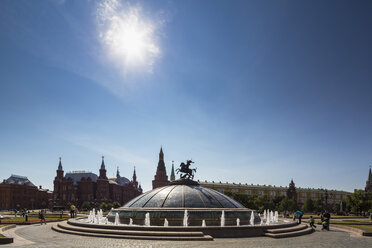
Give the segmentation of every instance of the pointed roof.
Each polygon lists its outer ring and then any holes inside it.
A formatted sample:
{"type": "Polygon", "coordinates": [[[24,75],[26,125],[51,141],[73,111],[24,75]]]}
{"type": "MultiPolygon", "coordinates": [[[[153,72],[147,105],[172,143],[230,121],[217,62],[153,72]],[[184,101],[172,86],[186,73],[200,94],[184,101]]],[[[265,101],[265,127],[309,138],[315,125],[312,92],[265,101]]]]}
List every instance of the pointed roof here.
{"type": "Polygon", "coordinates": [[[59,157],[59,161],[58,170],[63,170],[61,161],[61,157],[59,157]]]}
{"type": "Polygon", "coordinates": [[[116,177],[119,178],[120,177],[119,168],[117,165],[117,172],[116,177]]]}
{"type": "Polygon", "coordinates": [[[105,170],[104,156],[102,156],[101,170],[105,170]]]}
{"type": "Polygon", "coordinates": [[[136,182],[136,170],[134,165],[133,179],[133,182],[136,182]]]}
{"type": "Polygon", "coordinates": [[[172,162],[171,176],[170,177],[172,181],[175,180],[174,164],[174,161],[172,161],[172,162]]]}
{"type": "Polygon", "coordinates": [[[166,172],[166,170],[164,160],[164,154],[162,148],[163,147],[161,147],[159,155],[159,160],[157,168],[157,172],[162,171],[166,172]]]}
{"type": "Polygon", "coordinates": [[[371,182],[372,182],[372,178],[371,165],[369,169],[368,181],[371,182]]]}

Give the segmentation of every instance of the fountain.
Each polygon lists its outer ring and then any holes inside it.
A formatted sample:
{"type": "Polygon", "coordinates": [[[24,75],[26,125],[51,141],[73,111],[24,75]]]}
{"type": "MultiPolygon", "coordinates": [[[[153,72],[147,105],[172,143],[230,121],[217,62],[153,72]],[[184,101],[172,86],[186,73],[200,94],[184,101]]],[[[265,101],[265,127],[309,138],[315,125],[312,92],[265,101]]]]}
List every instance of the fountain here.
{"type": "Polygon", "coordinates": [[[225,226],[225,215],[224,210],[222,210],[221,219],[221,224],[220,222],[221,227],[225,226]]]}
{"type": "Polygon", "coordinates": [[[184,211],[183,226],[186,227],[188,226],[188,214],[187,210],[184,211]]]}
{"type": "Polygon", "coordinates": [[[148,211],[145,215],[145,226],[150,226],[150,214],[148,211]]]}
{"type": "Polygon", "coordinates": [[[115,215],[115,220],[114,225],[119,225],[120,222],[119,217],[119,215],[117,211],[115,215]]]}
{"type": "Polygon", "coordinates": [[[250,225],[254,226],[254,222],[255,218],[254,216],[254,212],[252,210],[250,220],[250,225]]]}
{"type": "MultiPolygon", "coordinates": [[[[116,233],[116,230],[121,230],[133,238],[140,239],[148,235],[149,231],[153,235],[164,237],[165,239],[174,240],[174,238],[181,229],[186,234],[178,240],[190,240],[190,236],[195,235],[195,231],[203,235],[197,238],[203,240],[209,240],[222,237],[228,238],[262,236],[268,229],[283,228],[293,226],[298,223],[290,222],[278,221],[277,213],[266,209],[263,213],[262,219],[255,210],[246,208],[242,205],[229,197],[215,190],[201,186],[199,183],[186,176],[178,180],[172,181],[169,185],[157,188],[142,194],[126,203],[123,207],[111,210],[107,216],[104,216],[102,210],[97,211],[94,209],[90,212],[88,218],[84,219],[71,219],[64,223],[59,223],[53,226],[53,230],[64,232],[67,230],[75,230],[81,228],[82,232],[91,233],[98,237],[106,237],[117,238],[117,234],[108,234],[108,230],[113,230],[112,233],[116,233]],[[190,233],[189,237],[186,233],[190,233]]],[[[190,169],[192,172],[196,169],[190,169]]]]}
{"type": "Polygon", "coordinates": [[[202,227],[206,227],[206,223],[204,219],[202,221],[202,227]]]}

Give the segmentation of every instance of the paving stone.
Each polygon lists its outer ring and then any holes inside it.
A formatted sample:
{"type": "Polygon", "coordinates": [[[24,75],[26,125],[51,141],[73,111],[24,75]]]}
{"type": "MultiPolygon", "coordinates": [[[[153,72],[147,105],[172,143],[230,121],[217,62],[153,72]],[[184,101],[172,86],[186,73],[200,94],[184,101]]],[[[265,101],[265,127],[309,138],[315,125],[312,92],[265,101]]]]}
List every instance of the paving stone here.
{"type": "MultiPolygon", "coordinates": [[[[26,244],[18,247],[40,248],[49,247],[98,247],[123,247],[146,248],[193,247],[210,248],[259,247],[298,248],[309,247],[313,248],[315,247],[326,248],[331,247],[344,248],[348,247],[357,248],[372,247],[372,237],[358,237],[342,231],[337,230],[325,231],[316,230],[313,234],[297,237],[281,239],[274,239],[266,237],[245,238],[225,239],[216,239],[210,242],[196,241],[189,242],[187,241],[159,241],[115,239],[105,238],[84,237],[59,233],[51,230],[51,225],[32,225],[15,229],[16,234],[32,242],[31,244],[26,244]]],[[[1,246],[4,247],[15,247],[13,246],[1,246]]]]}

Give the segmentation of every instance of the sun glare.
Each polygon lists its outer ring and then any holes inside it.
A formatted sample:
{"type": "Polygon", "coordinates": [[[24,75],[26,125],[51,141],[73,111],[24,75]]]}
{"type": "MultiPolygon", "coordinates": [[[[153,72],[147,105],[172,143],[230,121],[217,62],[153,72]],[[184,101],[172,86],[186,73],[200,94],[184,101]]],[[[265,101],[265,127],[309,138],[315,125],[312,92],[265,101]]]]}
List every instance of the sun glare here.
{"type": "Polygon", "coordinates": [[[147,66],[150,71],[155,59],[159,56],[160,50],[155,42],[155,28],[154,24],[143,16],[139,7],[123,6],[117,1],[112,0],[110,1],[105,1],[101,4],[99,9],[100,33],[100,40],[107,50],[110,57],[120,64],[124,69],[126,71],[132,67],[147,66]]]}

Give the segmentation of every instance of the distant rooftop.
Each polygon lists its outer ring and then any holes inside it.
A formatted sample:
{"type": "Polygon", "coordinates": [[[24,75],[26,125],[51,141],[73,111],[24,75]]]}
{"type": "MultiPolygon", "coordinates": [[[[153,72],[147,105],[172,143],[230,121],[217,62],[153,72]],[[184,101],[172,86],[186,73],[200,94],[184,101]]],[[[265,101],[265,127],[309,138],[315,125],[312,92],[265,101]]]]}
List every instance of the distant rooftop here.
{"type": "Polygon", "coordinates": [[[96,182],[98,178],[99,177],[95,174],[91,172],[81,171],[73,171],[65,174],[65,178],[67,179],[70,178],[72,179],[74,184],[76,184],[84,177],[86,179],[90,178],[93,182],[96,182]]]}
{"type": "MultiPolygon", "coordinates": [[[[251,184],[246,184],[238,183],[220,182],[222,181],[217,182],[213,181],[211,182],[206,180],[204,181],[197,180],[202,185],[206,185],[221,186],[221,187],[225,186],[234,188],[247,188],[274,189],[288,189],[288,187],[284,186],[263,185],[255,184],[257,185],[251,184]]],[[[305,192],[311,191],[315,191],[326,190],[329,192],[347,193],[351,193],[350,192],[339,190],[333,190],[318,188],[319,189],[313,188],[306,188],[296,187],[296,190],[300,192],[303,191],[307,191],[305,192]]]]}
{"type": "Polygon", "coordinates": [[[6,181],[6,183],[11,184],[22,185],[26,185],[32,187],[36,187],[33,183],[29,181],[27,177],[23,176],[17,175],[12,174],[6,181]]]}

